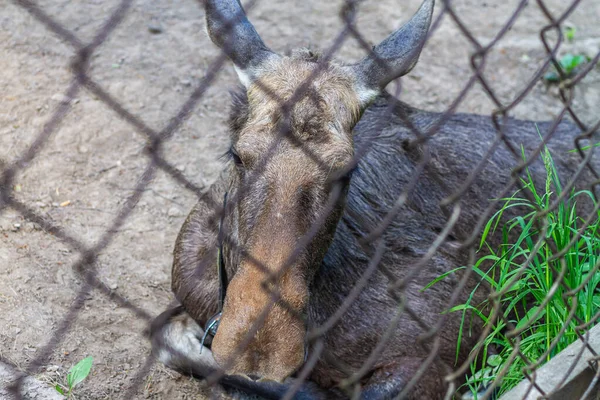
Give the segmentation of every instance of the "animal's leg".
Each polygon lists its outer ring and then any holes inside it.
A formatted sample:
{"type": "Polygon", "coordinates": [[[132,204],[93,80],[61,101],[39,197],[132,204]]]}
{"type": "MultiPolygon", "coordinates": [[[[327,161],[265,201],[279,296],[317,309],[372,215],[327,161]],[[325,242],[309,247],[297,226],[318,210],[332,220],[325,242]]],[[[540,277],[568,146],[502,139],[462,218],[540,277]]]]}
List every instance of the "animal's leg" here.
{"type": "MultiPolygon", "coordinates": [[[[396,398],[404,390],[414,377],[417,371],[425,361],[425,358],[413,357],[405,357],[398,360],[397,364],[380,367],[373,373],[364,386],[361,398],[364,400],[379,400],[396,398]]],[[[447,385],[443,381],[438,365],[431,364],[412,389],[403,399],[412,400],[419,400],[426,399],[431,400],[442,399],[446,393],[447,385]]]]}
{"type": "Polygon", "coordinates": [[[204,333],[203,329],[184,311],[183,307],[179,306],[164,312],[153,321],[150,331],[154,354],[164,364],[183,373],[199,376],[207,376],[218,367],[209,348],[200,344],[204,333]]]}

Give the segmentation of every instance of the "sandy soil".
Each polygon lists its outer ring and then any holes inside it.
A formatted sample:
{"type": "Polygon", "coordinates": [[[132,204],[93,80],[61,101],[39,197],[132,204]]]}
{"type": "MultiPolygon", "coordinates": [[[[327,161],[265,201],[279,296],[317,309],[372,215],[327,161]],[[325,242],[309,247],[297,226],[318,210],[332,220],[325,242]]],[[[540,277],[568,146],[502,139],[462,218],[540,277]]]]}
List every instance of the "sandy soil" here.
{"type": "MultiPolygon", "coordinates": [[[[134,188],[150,159],[143,153],[145,138],[92,94],[80,90],[71,109],[47,143],[16,177],[13,195],[87,246],[93,246],[103,235],[134,188]]],[[[204,32],[203,12],[198,2],[178,0],[157,1],[143,0],[136,2],[122,23],[92,57],[90,75],[121,104],[155,130],[163,128],[196,87],[218,53],[204,32]],[[148,26],[158,26],[161,33],[151,33],[148,26]]],[[[82,282],[69,268],[79,256],[67,245],[10,209],[0,214],[0,357],[24,369],[51,337],[74,300],[82,282]]],[[[63,99],[71,77],[69,66],[74,51],[20,7],[1,0],[0,4],[0,162],[11,163],[30,146],[63,99]]],[[[97,263],[100,278],[113,290],[154,317],[171,302],[170,283],[171,252],[177,232],[196,197],[160,171],[111,243],[102,252],[97,263]]],[[[75,392],[78,399],[109,399],[122,397],[148,355],[150,346],[142,334],[146,322],[97,291],[92,291],[68,332],[64,334],[46,366],[34,374],[47,383],[63,382],[70,366],[89,354],[96,360],[91,375],[75,392]]],[[[230,90],[236,83],[233,67],[227,63],[191,115],[164,147],[164,156],[195,185],[202,187],[211,183],[223,167],[219,157],[227,148],[226,119],[230,90]]],[[[419,66],[403,80],[402,99],[421,108],[442,111],[454,100],[470,76],[469,55],[474,49],[450,18],[445,17],[423,52],[419,66]]],[[[267,44],[280,53],[301,45],[327,49],[342,26],[339,11],[342,1],[282,1],[258,2],[250,16],[267,44]]],[[[531,1],[508,34],[490,51],[485,74],[500,100],[508,103],[534,74],[545,54],[538,33],[547,22],[535,3],[531,1]]],[[[98,1],[44,0],[42,9],[87,43],[118,4],[115,0],[98,1]]],[[[405,21],[417,9],[419,1],[368,0],[361,7],[358,27],[369,42],[376,43],[405,21]]],[[[516,7],[517,1],[456,0],[455,11],[483,44],[492,39],[516,7]]],[[[206,392],[202,383],[154,365],[132,398],[187,399],[206,392]]],[[[600,49],[600,2],[584,2],[566,21],[576,28],[576,40],[560,50],[595,55],[600,49]]],[[[540,120],[553,118],[562,108],[555,91],[540,83],[512,113],[517,117],[540,120]]],[[[584,121],[595,121],[600,103],[600,74],[597,67],[579,86],[574,106],[584,121]]],[[[495,107],[477,84],[460,105],[459,111],[489,114],[495,107]]],[[[348,39],[338,53],[339,60],[354,61],[364,54],[354,40],[348,39]]],[[[561,0],[547,1],[551,10],[558,12],[565,8],[561,0]]]]}

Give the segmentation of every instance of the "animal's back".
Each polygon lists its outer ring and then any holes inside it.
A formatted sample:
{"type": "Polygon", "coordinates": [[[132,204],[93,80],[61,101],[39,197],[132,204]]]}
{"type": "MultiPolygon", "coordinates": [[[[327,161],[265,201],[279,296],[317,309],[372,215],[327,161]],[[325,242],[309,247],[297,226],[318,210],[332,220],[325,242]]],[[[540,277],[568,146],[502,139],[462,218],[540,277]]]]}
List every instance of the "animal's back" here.
{"type": "MultiPolygon", "coordinates": [[[[460,196],[461,218],[452,234],[462,240],[472,233],[473,225],[490,203],[504,188],[510,180],[512,170],[521,162],[521,145],[527,160],[532,160],[532,154],[542,143],[542,139],[552,128],[553,122],[539,122],[510,119],[506,122],[505,137],[518,153],[518,160],[501,139],[490,154],[485,154],[494,147],[498,133],[489,116],[457,113],[450,116],[429,139],[414,148],[408,146],[418,137],[407,125],[408,120],[419,133],[424,133],[442,118],[443,114],[415,109],[388,96],[382,96],[369,108],[355,128],[355,147],[371,146],[372,150],[365,155],[360,163],[358,178],[352,180],[350,198],[368,191],[377,199],[377,206],[389,209],[405,189],[417,170],[418,163],[429,153],[429,159],[415,186],[409,192],[407,208],[428,216],[427,227],[436,230],[441,228],[447,221],[452,206],[442,209],[439,204],[444,198],[459,191],[480,162],[484,161],[484,168],[477,172],[474,180],[460,196]]],[[[557,127],[547,144],[561,178],[565,183],[573,175],[582,160],[578,153],[572,151],[575,147],[575,138],[581,131],[569,121],[563,121],[557,127]]],[[[541,156],[537,155],[529,169],[537,184],[543,185],[547,176],[541,156]]],[[[576,182],[589,184],[595,179],[586,168],[576,182]]],[[[600,163],[592,158],[592,166],[599,167],[600,163]]]]}
{"type": "MultiPolygon", "coordinates": [[[[377,238],[368,246],[360,246],[358,240],[378,227],[404,192],[408,190],[407,200],[380,238],[386,250],[380,263],[380,269],[371,276],[368,284],[357,299],[326,336],[334,355],[358,370],[375,348],[383,333],[394,320],[399,310],[398,300],[387,291],[392,279],[402,279],[417,266],[419,270],[399,293],[403,295],[407,306],[422,322],[432,327],[440,320],[462,275],[452,275],[428,289],[420,291],[430,282],[447,271],[467,264],[468,251],[458,249],[458,243],[468,238],[486,209],[510,181],[512,169],[520,163],[502,142],[491,153],[472,183],[461,196],[459,218],[447,239],[426,263],[419,265],[447,223],[453,210],[451,205],[445,208],[439,204],[442,200],[460,190],[497,139],[496,131],[489,117],[466,114],[453,114],[431,138],[413,148],[410,143],[417,138],[409,124],[423,133],[443,115],[414,109],[385,95],[368,108],[355,129],[355,148],[358,154],[365,145],[371,149],[362,157],[352,177],[345,212],[338,226],[335,237],[311,288],[311,323],[321,325],[338,310],[367,269],[379,242],[377,238]],[[427,155],[429,159],[413,187],[409,189],[409,184],[419,169],[419,164],[427,155]]],[[[422,362],[432,344],[420,345],[415,332],[426,332],[405,308],[385,350],[375,363],[384,370],[388,363],[422,362]]],[[[574,148],[574,138],[579,132],[573,124],[564,122],[559,125],[548,146],[563,180],[569,179],[581,161],[578,155],[568,151],[574,148]]],[[[543,142],[538,131],[545,135],[552,123],[510,120],[505,134],[519,151],[522,144],[527,156],[543,142]]],[[[460,313],[450,313],[440,331],[440,356],[447,365],[454,366],[456,342],[460,326],[460,313]]],[[[331,383],[321,377],[344,376],[332,366],[323,361],[312,376],[324,386],[331,383]]],[[[471,327],[471,336],[465,333],[459,363],[465,359],[478,337],[478,322],[471,327]]],[[[543,185],[546,175],[540,156],[529,168],[538,185],[543,185]]],[[[466,295],[476,282],[472,278],[457,303],[464,302],[466,295]]],[[[475,300],[481,300],[489,293],[482,287],[475,300]]],[[[586,170],[579,181],[592,182],[590,174],[586,170]]],[[[515,185],[507,194],[512,194],[516,189],[515,185]]]]}

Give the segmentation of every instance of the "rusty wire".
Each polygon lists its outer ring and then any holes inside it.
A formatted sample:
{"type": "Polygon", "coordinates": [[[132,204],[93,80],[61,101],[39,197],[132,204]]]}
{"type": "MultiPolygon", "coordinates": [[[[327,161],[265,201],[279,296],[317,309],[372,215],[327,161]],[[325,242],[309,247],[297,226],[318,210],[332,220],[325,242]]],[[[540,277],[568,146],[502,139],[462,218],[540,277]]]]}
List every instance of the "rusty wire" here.
{"type": "MultiPolygon", "coordinates": [[[[420,146],[419,162],[402,194],[376,227],[359,239],[362,247],[372,256],[368,267],[341,308],[325,324],[310,329],[307,337],[314,347],[296,380],[284,397],[291,400],[311,371],[320,356],[350,372],[340,386],[353,398],[361,392],[360,382],[385,347],[401,316],[408,315],[421,326],[423,333],[419,343],[428,356],[412,381],[407,383],[402,395],[406,394],[424,372],[434,363],[445,372],[450,394],[456,389],[455,381],[466,373],[477,352],[473,352],[462,365],[455,366],[444,363],[437,355],[440,344],[439,333],[447,316],[442,315],[435,327],[426,324],[403,298],[403,291],[415,275],[430,262],[438,251],[438,246],[447,240],[461,213],[461,199],[499,146],[504,145],[514,156],[515,165],[509,185],[498,189],[498,198],[523,187],[519,179],[553,136],[562,118],[568,115],[582,132],[573,142],[581,160],[578,170],[560,197],[553,202],[549,210],[555,209],[585,168],[598,180],[586,183],[595,195],[600,176],[590,163],[594,149],[583,148],[598,130],[600,121],[590,127],[583,123],[573,108],[574,88],[600,61],[600,53],[573,77],[568,77],[560,67],[557,53],[563,40],[562,23],[580,4],[580,0],[574,0],[560,16],[553,15],[542,0],[535,1],[549,22],[539,33],[546,52],[546,58],[536,73],[510,102],[504,104],[497,96],[484,75],[486,56],[516,22],[529,1],[522,0],[490,42],[486,44],[480,42],[463,22],[449,0],[437,2],[441,11],[431,27],[430,36],[443,18],[449,18],[474,48],[470,58],[472,74],[467,83],[440,118],[425,131],[420,131],[406,120],[416,139],[406,147],[415,151],[420,146]],[[439,204],[449,210],[447,223],[429,249],[401,281],[379,263],[386,247],[382,238],[386,229],[403,207],[431,159],[428,141],[452,115],[477,82],[497,108],[491,116],[497,132],[496,139],[476,167],[457,190],[439,204]],[[323,337],[341,318],[376,270],[390,278],[389,294],[398,301],[397,314],[370,356],[358,371],[353,372],[339,360],[334,360],[327,350],[323,337]],[[563,107],[550,130],[544,134],[541,144],[524,162],[517,146],[506,134],[506,120],[512,110],[529,95],[550,65],[555,65],[562,82],[558,90],[563,107]],[[548,39],[548,32],[554,32],[558,40],[548,39]]],[[[92,290],[98,291],[120,306],[132,310],[138,318],[151,322],[152,314],[129,302],[126,297],[112,291],[97,275],[95,263],[100,252],[108,246],[119,228],[127,219],[158,170],[162,170],[176,182],[200,198],[205,188],[196,186],[162,156],[163,144],[170,139],[193,110],[212,83],[227,59],[224,52],[212,62],[200,83],[162,131],[158,132],[149,127],[107,92],[88,73],[89,61],[98,47],[104,43],[129,12],[132,0],[123,0],[89,43],[85,43],[31,0],[12,0],[72,47],[75,55],[71,64],[72,80],[65,92],[64,98],[31,146],[16,160],[9,164],[0,162],[0,212],[11,208],[57,237],[79,254],[79,258],[71,267],[84,281],[72,305],[44,347],[29,364],[11,389],[15,397],[22,398],[20,389],[25,376],[40,372],[69,330],[92,290]],[[90,92],[147,139],[145,151],[150,158],[135,188],[108,229],[96,244],[89,247],[14,198],[11,191],[16,174],[24,170],[59,129],[62,121],[70,112],[73,98],[83,89],[90,92]]],[[[270,305],[282,300],[277,290],[269,288],[294,261],[298,254],[314,237],[342,194],[342,185],[336,184],[331,192],[326,212],[299,242],[296,250],[276,275],[255,259],[251,261],[268,275],[262,287],[270,294],[270,305]]],[[[325,67],[346,40],[353,39],[367,52],[373,51],[355,24],[355,18],[360,9],[360,2],[347,0],[339,14],[345,26],[321,58],[321,68],[325,67]]],[[[526,363],[525,373],[535,388],[546,397],[553,395],[543,391],[535,381],[536,371],[561,337],[555,338],[545,354],[537,360],[528,360],[519,348],[519,335],[527,326],[517,329],[503,315],[499,299],[504,292],[490,294],[494,319],[503,318],[509,329],[506,335],[514,340],[513,360],[520,356],[526,363]]],[[[471,235],[460,243],[461,249],[469,253],[469,265],[448,303],[449,308],[456,304],[470,274],[475,260],[476,242],[485,224],[497,208],[497,204],[490,204],[481,216],[471,235]]],[[[554,243],[546,238],[543,217],[548,211],[539,211],[537,220],[540,232],[536,248],[547,242],[564,268],[552,271],[558,280],[554,292],[561,286],[576,305],[578,291],[585,283],[576,288],[570,287],[565,279],[564,252],[558,253],[554,243]]],[[[265,86],[257,82],[261,89],[281,105],[281,112],[285,119],[295,104],[310,94],[309,86],[322,69],[317,68],[288,100],[280,99],[265,86]]],[[[596,366],[598,351],[590,345],[587,330],[594,321],[586,323],[575,316],[573,305],[567,322],[575,321],[579,338],[586,348],[596,357],[589,362],[596,366]]],[[[150,354],[128,388],[124,398],[132,398],[155,361],[150,354]]],[[[229,379],[219,370],[205,373],[206,381],[212,385],[229,379]]],[[[227,210],[220,204],[212,204],[215,222],[224,213],[230,212],[237,199],[233,197],[227,210]]],[[[266,317],[268,307],[254,323],[241,347],[251,339],[266,317]]],[[[577,240],[590,222],[597,218],[600,202],[590,215],[573,240],[577,240]]],[[[274,151],[274,146],[261,161],[249,183],[256,179],[274,151]]],[[[316,164],[325,169],[329,168],[317,155],[300,146],[316,164]]],[[[227,236],[227,245],[250,257],[233,237],[227,236]]],[[[483,397],[491,398],[502,377],[501,373],[483,397]]],[[[350,170],[370,148],[358,148],[350,170]]],[[[283,123],[279,133],[281,139],[294,140],[283,123]]],[[[197,274],[201,276],[205,268],[212,268],[212,258],[198,267],[197,274]]],[[[598,379],[597,371],[585,394],[593,392],[598,379]]],[[[522,263],[514,281],[526,270],[530,258],[522,263]]],[[[600,261],[592,267],[588,280],[600,267],[600,261]]],[[[481,334],[482,340],[492,328],[488,324],[481,334]]],[[[334,183],[340,183],[344,176],[337,176],[334,183]]],[[[254,6],[252,2],[246,5],[247,12],[254,6]]],[[[534,201],[525,189],[522,194],[534,201]]],[[[295,318],[305,318],[295,312],[295,318]]],[[[563,381],[574,366],[573,362],[563,381]]]]}

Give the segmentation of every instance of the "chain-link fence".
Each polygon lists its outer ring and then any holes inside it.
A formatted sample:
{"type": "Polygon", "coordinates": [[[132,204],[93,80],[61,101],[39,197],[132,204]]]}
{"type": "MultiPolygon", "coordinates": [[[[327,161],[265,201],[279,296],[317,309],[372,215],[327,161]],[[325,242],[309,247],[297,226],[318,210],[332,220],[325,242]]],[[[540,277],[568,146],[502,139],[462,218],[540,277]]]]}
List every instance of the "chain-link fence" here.
{"type": "MultiPolygon", "coordinates": [[[[596,185],[599,179],[593,154],[600,121],[587,125],[574,110],[576,88],[598,64],[600,53],[587,59],[577,55],[561,56],[561,47],[572,33],[564,23],[574,10],[588,5],[576,0],[557,15],[542,1],[521,1],[498,33],[485,44],[476,38],[449,0],[439,2],[428,34],[433,34],[444,17],[452,21],[473,47],[468,83],[443,114],[417,111],[387,95],[374,99],[375,89],[412,68],[419,51],[418,21],[429,27],[427,2],[408,26],[389,42],[373,48],[355,24],[363,2],[347,1],[339,12],[345,26],[329,47],[318,55],[303,51],[282,60],[264,46],[233,1],[201,3],[209,8],[209,35],[224,50],[207,69],[198,86],[161,132],[148,127],[88,74],[91,58],[129,14],[133,1],[123,0],[87,44],[44,11],[43,5],[23,0],[14,2],[74,49],[71,83],[57,109],[29,148],[14,161],[1,161],[0,210],[13,209],[78,252],[78,259],[71,267],[84,280],[68,312],[11,389],[16,398],[24,398],[20,389],[24,376],[35,374],[47,363],[73,325],[91,291],[97,291],[146,322],[156,350],[146,360],[122,398],[134,397],[161,351],[167,351],[183,371],[202,376],[215,389],[219,385],[272,398],[373,398],[498,397],[506,390],[503,382],[526,379],[530,390],[550,399],[565,388],[583,362],[592,373],[576,396],[587,399],[597,394],[598,370],[592,329],[600,313],[596,185]],[[32,161],[56,133],[81,90],[88,91],[148,139],[145,151],[149,160],[134,189],[100,240],[91,247],[13,196],[15,176],[32,161]],[[200,203],[183,227],[175,253],[174,291],[182,305],[151,323],[155,313],[139,307],[98,278],[97,261],[127,219],[159,170],[199,197],[200,203]],[[233,140],[229,170],[209,191],[197,186],[164,156],[165,143],[176,133],[215,80],[230,56],[236,64],[243,82],[250,88],[236,97],[231,125],[233,140]],[[510,102],[501,101],[485,73],[488,56],[515,24],[526,7],[538,7],[548,22],[538,34],[547,54],[534,75],[510,102]],[[511,113],[543,79],[554,86],[563,108],[552,122],[535,124],[510,119],[511,113]],[[497,109],[489,118],[454,113],[463,99],[478,83],[497,109]],[[540,382],[541,367],[573,342],[583,344],[558,373],[562,374],[552,387],[540,382]],[[330,65],[345,40],[355,39],[368,55],[364,62],[346,68],[330,65]],[[191,355],[181,351],[177,334],[195,336],[204,353],[191,355]],[[406,65],[396,65],[394,57],[412,57],[406,65]],[[349,134],[362,113],[353,142],[349,134]],[[202,328],[183,318],[189,313],[202,328]],[[239,380],[225,371],[249,376],[239,380]]],[[[250,15],[254,2],[244,6],[250,15]]]]}

